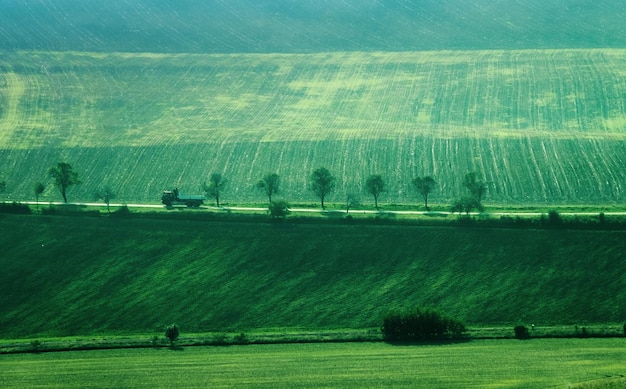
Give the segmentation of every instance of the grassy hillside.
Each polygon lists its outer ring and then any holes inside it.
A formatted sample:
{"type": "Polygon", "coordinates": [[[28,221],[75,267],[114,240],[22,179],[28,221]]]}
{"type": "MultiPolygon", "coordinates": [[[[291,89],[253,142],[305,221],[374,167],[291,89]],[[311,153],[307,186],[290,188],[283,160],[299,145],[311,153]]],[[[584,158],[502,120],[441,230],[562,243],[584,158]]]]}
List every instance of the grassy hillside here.
{"type": "MultiPolygon", "coordinates": [[[[411,177],[431,174],[439,183],[430,200],[447,204],[464,193],[459,181],[468,171],[478,171],[491,184],[485,201],[499,203],[620,203],[624,200],[626,97],[626,50],[586,50],[413,52],[344,52],[309,54],[269,54],[187,55],[57,52],[6,52],[0,61],[0,180],[7,180],[7,199],[33,199],[33,182],[46,181],[46,170],[61,159],[74,164],[84,183],[70,192],[70,200],[90,200],[97,187],[109,183],[117,192],[119,201],[158,201],[162,189],[177,186],[187,193],[197,192],[211,172],[221,172],[231,180],[223,199],[230,204],[264,200],[252,186],[268,171],[282,175],[283,196],[290,201],[314,201],[314,196],[307,189],[308,172],[323,165],[339,178],[337,192],[328,200],[342,203],[347,192],[360,192],[368,174],[382,174],[390,185],[381,202],[416,202],[418,197],[409,185],[411,177]]],[[[41,198],[46,201],[60,198],[51,185],[41,198]]]]}
{"type": "Polygon", "coordinates": [[[521,321],[541,325],[555,323],[622,322],[626,317],[625,296],[624,232],[482,229],[439,227],[356,226],[214,222],[175,220],[24,216],[1,216],[0,299],[0,338],[12,337],[160,331],[164,325],[175,321],[186,331],[244,330],[275,327],[338,328],[379,326],[381,318],[390,308],[417,305],[434,306],[473,324],[511,324],[521,321]]]}

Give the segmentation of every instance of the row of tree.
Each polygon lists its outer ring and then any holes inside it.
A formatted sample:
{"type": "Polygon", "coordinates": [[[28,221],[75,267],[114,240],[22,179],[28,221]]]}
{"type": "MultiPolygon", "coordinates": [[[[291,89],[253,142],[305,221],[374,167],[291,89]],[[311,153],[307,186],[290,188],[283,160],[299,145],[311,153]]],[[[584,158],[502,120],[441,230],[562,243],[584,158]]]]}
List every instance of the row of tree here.
{"type": "MultiPolygon", "coordinates": [[[[482,199],[488,185],[475,173],[467,173],[464,178],[462,185],[469,191],[469,195],[461,198],[452,205],[452,212],[464,212],[468,214],[473,210],[483,211],[482,199]]],[[[325,209],[325,201],[329,195],[335,191],[337,179],[328,169],[321,167],[312,171],[309,179],[309,188],[320,200],[322,209],[325,209]]],[[[67,191],[70,187],[81,183],[77,173],[69,163],[60,162],[48,170],[48,174],[62,195],[64,202],[68,203],[67,196],[67,191]]],[[[220,205],[221,195],[229,180],[220,173],[212,173],[208,181],[203,184],[202,188],[208,197],[214,199],[218,208],[220,205]]],[[[268,198],[270,208],[274,202],[273,197],[280,192],[280,176],[274,172],[266,175],[256,183],[255,187],[264,191],[268,198]]],[[[372,195],[376,209],[379,209],[379,198],[386,190],[386,182],[380,174],[373,174],[366,179],[364,187],[365,191],[372,195]]],[[[429,210],[428,200],[430,194],[436,186],[436,181],[430,176],[412,178],[411,184],[423,199],[425,209],[429,210]]],[[[108,184],[97,191],[94,197],[99,200],[103,200],[108,207],[115,194],[108,184]]],[[[359,205],[358,195],[349,193],[346,199],[346,210],[359,205]]],[[[34,186],[34,193],[38,202],[40,195],[45,191],[44,183],[38,182],[34,186]]],[[[0,184],[0,192],[5,190],[6,184],[3,180],[0,184]]]]}
{"type": "MultiPolygon", "coordinates": [[[[464,212],[468,213],[474,210],[483,211],[482,199],[488,185],[479,178],[477,174],[472,172],[465,176],[462,185],[469,191],[469,195],[461,198],[455,202],[452,208],[453,212],[464,212]]],[[[325,210],[325,200],[335,189],[337,180],[328,169],[321,167],[310,173],[309,188],[320,200],[321,208],[325,210]]],[[[215,199],[216,205],[220,207],[220,196],[226,185],[227,179],[218,173],[212,173],[208,182],[203,184],[203,189],[208,197],[215,199]]],[[[263,190],[267,196],[270,205],[274,203],[273,196],[279,193],[280,185],[280,176],[275,173],[269,173],[256,183],[256,188],[263,190]]],[[[382,176],[377,173],[366,178],[364,189],[373,196],[375,208],[379,209],[378,201],[381,194],[386,191],[386,183],[382,176]]],[[[422,197],[425,209],[429,210],[428,200],[431,192],[436,186],[436,181],[430,176],[412,178],[411,184],[422,197]]],[[[348,193],[346,200],[346,210],[359,205],[358,195],[348,193]]]]}

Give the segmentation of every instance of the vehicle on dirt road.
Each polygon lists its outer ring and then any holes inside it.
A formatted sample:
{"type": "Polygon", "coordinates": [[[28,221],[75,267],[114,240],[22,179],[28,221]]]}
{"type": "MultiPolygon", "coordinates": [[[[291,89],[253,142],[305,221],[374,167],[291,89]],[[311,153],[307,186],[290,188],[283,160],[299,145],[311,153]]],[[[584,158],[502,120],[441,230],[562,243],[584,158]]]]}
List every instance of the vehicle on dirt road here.
{"type": "Polygon", "coordinates": [[[168,208],[178,206],[195,207],[199,207],[204,203],[205,197],[202,195],[180,195],[178,188],[174,188],[173,190],[164,190],[161,199],[163,204],[168,208]]]}

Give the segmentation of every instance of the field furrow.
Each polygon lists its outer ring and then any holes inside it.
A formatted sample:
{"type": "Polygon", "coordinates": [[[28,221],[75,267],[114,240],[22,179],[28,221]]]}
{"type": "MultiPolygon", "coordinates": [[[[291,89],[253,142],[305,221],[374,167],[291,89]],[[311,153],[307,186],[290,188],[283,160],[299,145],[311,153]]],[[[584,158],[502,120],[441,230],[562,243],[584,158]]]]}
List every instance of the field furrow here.
{"type": "MultiPolygon", "coordinates": [[[[460,180],[467,172],[476,171],[491,184],[485,200],[499,203],[622,202],[624,193],[626,141],[626,50],[571,50],[415,52],[338,52],[303,54],[252,54],[188,55],[56,52],[10,52],[0,60],[1,131],[0,147],[8,199],[31,199],[32,182],[46,181],[45,170],[63,158],[74,164],[83,178],[83,185],[72,189],[76,198],[91,199],[91,193],[105,182],[117,188],[121,201],[157,201],[161,189],[176,186],[195,193],[211,172],[220,172],[230,179],[225,195],[232,203],[254,201],[263,196],[250,188],[264,174],[277,171],[283,180],[281,196],[290,201],[315,201],[306,183],[311,170],[324,165],[340,178],[333,200],[342,202],[347,191],[368,195],[361,189],[368,174],[382,174],[389,186],[383,202],[396,203],[417,202],[409,181],[417,175],[432,175],[438,184],[432,201],[448,203],[465,192],[460,180]],[[39,169],[28,169],[35,160],[39,169]]],[[[55,191],[50,187],[42,198],[55,199],[55,191]]]]}

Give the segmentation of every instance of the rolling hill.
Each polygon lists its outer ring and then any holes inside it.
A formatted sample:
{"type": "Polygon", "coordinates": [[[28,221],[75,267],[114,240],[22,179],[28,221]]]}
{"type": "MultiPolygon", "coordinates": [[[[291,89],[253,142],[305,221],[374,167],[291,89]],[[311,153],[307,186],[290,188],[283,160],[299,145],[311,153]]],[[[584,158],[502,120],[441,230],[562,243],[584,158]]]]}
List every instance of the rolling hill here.
{"type": "Polygon", "coordinates": [[[419,305],[438,308],[471,324],[579,324],[621,322],[625,318],[624,232],[398,226],[216,222],[169,219],[18,216],[3,215],[0,219],[3,231],[0,237],[3,254],[0,259],[0,338],[160,332],[164,325],[177,322],[185,332],[222,331],[243,331],[266,328],[359,328],[378,327],[389,309],[419,305]]]}
{"type": "MultiPolygon", "coordinates": [[[[282,178],[282,195],[290,202],[315,202],[306,180],[311,170],[324,165],[338,178],[337,192],[328,200],[342,204],[347,193],[361,193],[368,174],[382,174],[389,186],[382,203],[420,203],[409,181],[417,175],[432,175],[438,183],[432,197],[433,203],[448,204],[465,193],[460,181],[467,172],[476,171],[490,184],[485,201],[500,204],[623,204],[625,188],[626,51],[618,49],[565,50],[393,52],[344,52],[309,54],[153,54],[58,52],[7,52],[0,61],[0,179],[7,182],[6,200],[34,199],[33,184],[40,181],[49,183],[46,170],[62,160],[73,164],[84,183],[70,192],[70,201],[90,201],[99,186],[111,185],[121,202],[158,202],[161,190],[177,186],[185,193],[195,193],[212,172],[220,172],[231,181],[224,194],[225,201],[232,204],[264,201],[253,185],[265,174],[276,171],[282,178]]],[[[45,201],[60,199],[51,184],[41,199],[45,201]]]]}

